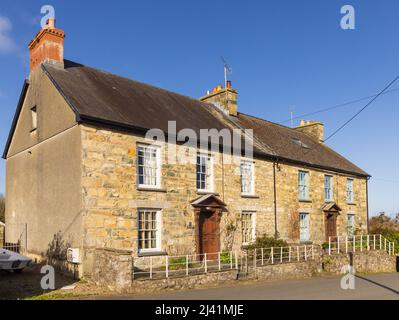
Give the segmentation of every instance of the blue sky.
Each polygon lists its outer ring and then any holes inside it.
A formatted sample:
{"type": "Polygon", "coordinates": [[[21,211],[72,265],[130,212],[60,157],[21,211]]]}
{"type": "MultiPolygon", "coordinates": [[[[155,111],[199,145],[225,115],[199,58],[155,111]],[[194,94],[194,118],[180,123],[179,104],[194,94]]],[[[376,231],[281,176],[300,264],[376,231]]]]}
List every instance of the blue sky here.
{"type": "MultiPolygon", "coordinates": [[[[223,55],[233,67],[232,84],[239,92],[239,111],[277,122],[288,119],[291,106],[296,116],[377,93],[399,73],[399,2],[394,0],[330,1],[311,0],[259,1],[128,1],[30,1],[15,0],[0,2],[0,149],[4,147],[23,81],[29,72],[27,45],[40,27],[41,5],[52,4],[56,11],[57,26],[66,31],[65,58],[195,97],[200,97],[209,89],[223,81],[223,67],[219,57],[223,55]],[[354,5],[356,12],[356,29],[343,31],[340,27],[341,7],[346,4],[354,5]]],[[[392,214],[399,211],[398,129],[397,125],[399,90],[382,97],[328,143],[332,147],[371,174],[370,189],[370,214],[382,211],[392,214]]],[[[347,120],[368,101],[363,101],[311,117],[326,123],[326,137],[347,120]]],[[[0,161],[0,193],[4,193],[5,161],[0,161]]],[[[392,87],[399,88],[399,82],[392,87]]]]}

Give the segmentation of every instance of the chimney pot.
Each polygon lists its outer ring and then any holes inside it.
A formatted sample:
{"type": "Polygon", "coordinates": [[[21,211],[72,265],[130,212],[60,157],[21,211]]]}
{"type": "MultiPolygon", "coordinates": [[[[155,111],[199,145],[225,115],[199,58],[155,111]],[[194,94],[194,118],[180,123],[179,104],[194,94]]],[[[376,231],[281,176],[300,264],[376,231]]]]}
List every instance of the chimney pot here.
{"type": "Polygon", "coordinates": [[[231,88],[232,87],[232,83],[229,79],[226,83],[226,88],[231,88]]]}
{"type": "Polygon", "coordinates": [[[55,20],[54,18],[50,18],[47,20],[47,25],[45,26],[49,29],[55,29],[55,20]]]}

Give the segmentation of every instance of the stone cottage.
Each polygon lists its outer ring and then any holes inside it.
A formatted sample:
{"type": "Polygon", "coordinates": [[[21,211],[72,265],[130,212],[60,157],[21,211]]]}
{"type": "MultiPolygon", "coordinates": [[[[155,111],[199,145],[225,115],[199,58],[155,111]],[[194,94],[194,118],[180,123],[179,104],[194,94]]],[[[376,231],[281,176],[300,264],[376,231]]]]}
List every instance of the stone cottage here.
{"type": "MultiPolygon", "coordinates": [[[[6,223],[12,225],[28,224],[27,251],[39,259],[54,254],[62,261],[67,248],[80,248],[81,272],[91,274],[94,249],[102,247],[131,250],[134,256],[151,256],[217,252],[226,249],[239,249],[265,234],[282,238],[292,243],[323,243],[330,237],[350,235],[357,230],[367,232],[368,210],[368,174],[324,144],[324,127],[322,123],[304,120],[297,128],[289,128],[239,112],[244,108],[237,103],[238,92],[228,82],[198,100],[95,69],[64,59],[64,32],[56,28],[54,20],[50,19],[47,26],[39,32],[30,44],[30,74],[24,84],[3,156],[6,161],[6,223]],[[168,134],[172,123],[176,132],[187,129],[199,138],[202,129],[214,129],[227,132],[252,130],[253,157],[248,157],[243,148],[227,162],[221,145],[214,149],[205,148],[197,140],[194,147],[188,147],[183,141],[175,143],[148,140],[145,136],[151,128],[168,134]],[[172,147],[179,155],[184,155],[191,161],[170,163],[166,156],[172,147]]],[[[19,230],[7,229],[6,242],[19,241],[19,230]]]]}

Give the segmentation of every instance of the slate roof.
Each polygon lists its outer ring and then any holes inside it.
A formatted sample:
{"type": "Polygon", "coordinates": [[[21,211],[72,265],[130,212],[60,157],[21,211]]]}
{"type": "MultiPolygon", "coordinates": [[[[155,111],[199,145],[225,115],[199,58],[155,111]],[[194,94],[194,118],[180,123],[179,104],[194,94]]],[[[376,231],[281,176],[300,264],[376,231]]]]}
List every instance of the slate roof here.
{"type": "Polygon", "coordinates": [[[158,128],[166,132],[168,128],[168,121],[176,121],[178,131],[184,128],[192,128],[198,135],[200,129],[214,128],[220,130],[225,128],[232,129],[236,128],[253,129],[254,133],[254,155],[319,168],[366,177],[367,173],[325,145],[317,142],[305,134],[290,128],[248,115],[239,112],[237,117],[228,116],[213,105],[169,91],[65,60],[65,68],[61,69],[49,64],[41,65],[44,70],[76,114],[78,121],[99,125],[109,125],[126,130],[133,130],[144,133],[150,128],[158,128]]]}

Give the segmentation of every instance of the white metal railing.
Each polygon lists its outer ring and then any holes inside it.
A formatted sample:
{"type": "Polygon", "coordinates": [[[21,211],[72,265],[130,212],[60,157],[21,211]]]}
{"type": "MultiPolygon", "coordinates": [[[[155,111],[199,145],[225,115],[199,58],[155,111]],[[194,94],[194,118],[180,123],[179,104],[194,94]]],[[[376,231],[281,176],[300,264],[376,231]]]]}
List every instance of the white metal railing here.
{"type": "Polygon", "coordinates": [[[395,243],[390,241],[381,235],[368,235],[357,235],[350,237],[347,236],[343,237],[329,237],[328,245],[325,248],[330,256],[335,253],[363,252],[372,251],[382,251],[386,252],[390,255],[395,255],[395,243]]]}
{"type": "Polygon", "coordinates": [[[17,253],[23,254],[25,252],[24,248],[21,244],[7,243],[6,243],[2,246],[0,246],[0,249],[3,249],[11,251],[17,253]]]}
{"type": "Polygon", "coordinates": [[[303,245],[301,246],[273,247],[269,248],[261,248],[250,250],[244,253],[250,258],[245,259],[251,261],[247,264],[255,268],[267,265],[279,264],[312,260],[314,259],[317,248],[313,245],[303,245]]]}
{"type": "Polygon", "coordinates": [[[224,252],[210,253],[189,255],[167,256],[163,256],[157,257],[153,256],[145,257],[139,257],[134,259],[133,278],[138,280],[143,279],[154,279],[165,278],[194,275],[220,271],[224,271],[238,269],[238,256],[237,252],[229,251],[224,252]]]}
{"type": "Polygon", "coordinates": [[[268,265],[296,262],[312,260],[315,256],[316,247],[312,245],[307,246],[301,246],[279,247],[254,249],[242,251],[230,251],[202,254],[154,257],[153,256],[134,258],[133,279],[139,280],[158,279],[187,276],[232,270],[247,270],[268,265]]]}

